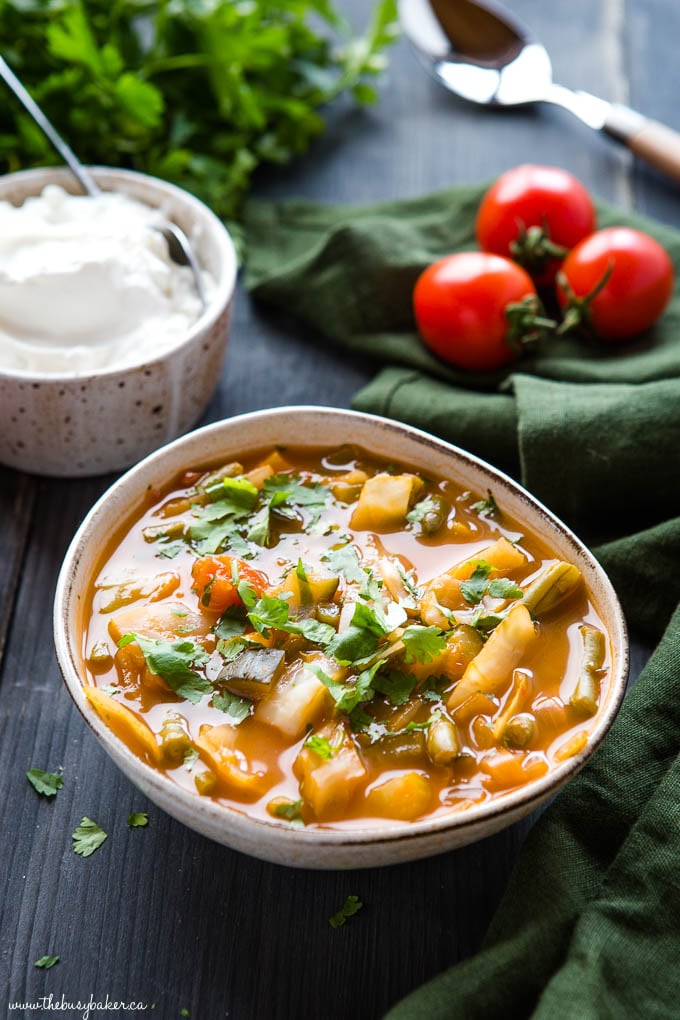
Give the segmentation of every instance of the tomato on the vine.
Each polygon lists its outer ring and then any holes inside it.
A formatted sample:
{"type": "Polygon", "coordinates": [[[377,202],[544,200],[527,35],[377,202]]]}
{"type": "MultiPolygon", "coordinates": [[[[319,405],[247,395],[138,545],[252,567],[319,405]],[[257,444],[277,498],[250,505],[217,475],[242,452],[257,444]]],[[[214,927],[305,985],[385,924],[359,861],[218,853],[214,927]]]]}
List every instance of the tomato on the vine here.
{"type": "Polygon", "coordinates": [[[655,239],[638,230],[625,227],[610,227],[596,232],[576,246],[565,260],[558,278],[557,296],[561,307],[566,309],[561,333],[583,324],[602,340],[615,342],[628,339],[645,331],[658,319],[670,299],[674,284],[674,268],[668,253],[655,239]]]}
{"type": "Polygon", "coordinates": [[[514,259],[527,269],[539,286],[549,285],[553,282],[560,263],[570,249],[595,229],[596,215],[592,200],[584,186],[570,173],[555,166],[520,165],[502,174],[486,193],[479,207],[476,223],[476,236],[480,249],[514,259]]]}
{"type": "Polygon", "coordinates": [[[424,343],[444,360],[456,366],[473,371],[486,371],[502,367],[518,357],[523,343],[538,337],[543,327],[555,325],[542,318],[542,308],[531,278],[519,265],[505,258],[483,252],[466,252],[448,256],[430,265],[419,277],[414,288],[413,301],[416,324],[424,343]]]}

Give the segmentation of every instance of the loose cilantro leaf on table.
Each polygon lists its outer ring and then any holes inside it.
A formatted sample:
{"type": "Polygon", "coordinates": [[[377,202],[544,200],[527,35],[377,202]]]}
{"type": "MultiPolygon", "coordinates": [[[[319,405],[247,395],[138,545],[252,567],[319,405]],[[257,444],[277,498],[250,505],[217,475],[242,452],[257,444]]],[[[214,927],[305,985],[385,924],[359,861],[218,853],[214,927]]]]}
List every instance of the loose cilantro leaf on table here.
{"type": "Polygon", "coordinates": [[[336,928],[343,926],[349,918],[355,915],[364,905],[357,895],[349,895],[346,899],[341,908],[328,920],[331,927],[336,928]]]}
{"type": "Polygon", "coordinates": [[[76,829],[72,835],[73,843],[73,851],[77,854],[83,857],[88,857],[94,853],[103,843],[108,838],[106,833],[93,821],[87,817],[83,817],[81,823],[76,829]]]}
{"type": "Polygon", "coordinates": [[[60,956],[49,956],[45,955],[34,962],[34,967],[49,970],[60,961],[60,956]]]}
{"type": "Polygon", "coordinates": [[[129,827],[146,827],[148,824],[148,814],[145,812],[132,812],[127,819],[127,823],[129,827]]]}
{"type": "Polygon", "coordinates": [[[205,665],[209,657],[202,647],[187,639],[172,641],[150,639],[139,635],[133,635],[131,640],[136,640],[144,655],[147,666],[152,673],[161,677],[177,695],[195,704],[199,702],[204,695],[211,692],[213,688],[209,680],[196,672],[190,667],[198,665],[205,665]]]}
{"type": "Polygon", "coordinates": [[[26,772],[26,777],[38,794],[47,797],[52,797],[56,795],[57,791],[63,787],[63,779],[61,775],[44,771],[40,769],[34,768],[26,772]]]}
{"type": "MultiPolygon", "coordinates": [[[[371,84],[386,66],[383,52],[397,36],[396,0],[378,0],[365,35],[355,37],[331,0],[251,0],[247,3],[219,0],[208,3],[141,3],[137,0],[48,3],[43,0],[8,0],[0,6],[0,48],[52,121],[86,163],[126,166],[171,180],[201,197],[222,217],[235,218],[258,165],[282,165],[306,150],[324,127],[323,107],[344,92],[360,104],[372,103],[378,95],[371,84]]],[[[17,103],[6,103],[0,116],[2,171],[59,162],[59,158],[17,103]]]]}

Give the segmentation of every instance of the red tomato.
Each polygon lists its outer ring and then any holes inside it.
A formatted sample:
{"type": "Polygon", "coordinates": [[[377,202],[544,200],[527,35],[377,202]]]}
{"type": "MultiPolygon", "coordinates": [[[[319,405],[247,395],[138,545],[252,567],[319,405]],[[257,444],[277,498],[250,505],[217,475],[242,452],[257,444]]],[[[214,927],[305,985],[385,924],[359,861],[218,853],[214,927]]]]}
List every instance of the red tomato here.
{"type": "Polygon", "coordinates": [[[222,613],[229,607],[243,604],[234,582],[233,577],[235,567],[240,581],[245,581],[255,592],[260,597],[268,583],[266,576],[248,565],[243,560],[227,555],[206,556],[196,560],[192,568],[192,576],[195,583],[194,590],[202,607],[212,612],[222,613]]]}
{"type": "Polygon", "coordinates": [[[538,313],[540,306],[532,280],[522,268],[510,260],[482,252],[466,252],[445,257],[428,267],[417,280],[413,296],[414,311],[418,330],[425,344],[444,360],[464,369],[482,371],[499,368],[514,360],[521,350],[521,340],[535,338],[538,313]]]}
{"type": "Polygon", "coordinates": [[[540,285],[551,284],[565,253],[595,229],[596,217],[594,206],[587,190],[571,173],[555,167],[534,165],[522,165],[508,171],[500,176],[485,195],[479,207],[476,223],[477,242],[482,250],[513,258],[526,268],[540,285]]]}
{"type": "Polygon", "coordinates": [[[643,232],[625,227],[612,227],[596,232],[576,246],[565,260],[559,277],[557,294],[560,305],[568,310],[565,316],[565,324],[570,327],[585,323],[601,339],[615,342],[633,337],[649,328],[659,317],[669,301],[674,285],[674,269],[669,255],[658,242],[643,232]]]}

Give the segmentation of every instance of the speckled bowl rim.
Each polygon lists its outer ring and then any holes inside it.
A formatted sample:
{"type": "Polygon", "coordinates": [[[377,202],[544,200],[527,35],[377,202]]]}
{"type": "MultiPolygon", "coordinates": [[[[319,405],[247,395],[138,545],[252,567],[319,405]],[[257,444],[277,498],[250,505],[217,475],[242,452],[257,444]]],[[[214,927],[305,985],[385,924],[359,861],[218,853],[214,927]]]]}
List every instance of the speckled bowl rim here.
{"type": "MultiPolygon", "coordinates": [[[[447,845],[419,852],[418,845],[436,836],[484,826],[507,814],[509,824],[549,798],[593,756],[617,716],[626,690],[629,662],[627,627],[621,606],[606,573],[588,549],[565,524],[513,479],[474,455],[414,427],[390,419],[349,410],[310,405],[299,405],[252,412],[199,428],[157,450],[128,471],[101,496],[80,525],[65,556],[56,589],[54,607],[54,634],[57,656],[69,694],[92,730],[123,771],[157,804],[190,827],[202,832],[200,818],[217,823],[209,828],[236,832],[234,842],[222,841],[236,848],[241,835],[254,844],[261,832],[265,846],[277,843],[277,851],[244,850],[263,859],[295,865],[295,850],[318,849],[318,860],[306,866],[326,868],[371,866],[370,849],[375,848],[379,864],[389,863],[379,849],[391,845],[410,848],[395,857],[395,862],[445,852],[447,845]],[[133,754],[109,729],[84,696],[78,662],[79,652],[67,626],[75,596],[72,579],[80,558],[83,544],[96,535],[99,517],[112,494],[129,489],[137,494],[129,500],[131,508],[138,502],[151,475],[156,485],[163,478],[162,464],[181,448],[199,446],[202,439],[224,432],[224,456],[236,454],[229,444],[229,430],[237,425],[269,421],[274,444],[286,443],[286,421],[301,414],[314,418],[324,414],[346,423],[349,439],[370,450],[370,441],[354,432],[363,426],[396,437],[407,435],[422,447],[424,462],[428,449],[450,457],[453,478],[456,460],[484,473],[495,491],[513,493],[538,517],[527,522],[545,541],[553,530],[574,551],[576,560],[596,579],[599,595],[595,603],[606,624],[616,670],[609,677],[606,705],[600,711],[583,750],[517,790],[449,815],[382,828],[296,828],[277,821],[259,818],[185,790],[133,754]],[[363,857],[355,863],[338,865],[333,863],[333,851],[364,849],[363,857]]],[[[504,826],[490,824],[488,834],[504,826]]],[[[187,462],[196,460],[196,450],[187,462]]]]}
{"type": "MultiPolygon", "coordinates": [[[[125,188],[125,181],[142,183],[158,192],[158,206],[163,207],[163,199],[181,202],[190,213],[194,213],[208,224],[219,249],[218,258],[221,272],[215,290],[200,316],[184,336],[158,354],[133,363],[127,363],[78,372],[56,372],[52,373],[0,367],[0,378],[25,382],[63,385],[72,381],[85,382],[89,379],[120,376],[143,367],[150,367],[163,362],[173,353],[185,346],[189,346],[208,329],[213,327],[234,296],[238,271],[238,260],[235,247],[227,228],[211,209],[194,195],[174,184],[140,172],[117,167],[89,166],[91,174],[104,191],[117,190],[110,182],[115,179],[123,184],[121,190],[132,197],[137,197],[125,188]]],[[[41,182],[41,190],[49,184],[72,184],[74,179],[71,170],[61,166],[34,168],[0,176],[0,193],[7,182],[24,183],[41,182]]],[[[25,198],[34,197],[39,191],[25,193],[25,198]]],[[[1,192],[0,201],[8,201],[1,192]]]]}

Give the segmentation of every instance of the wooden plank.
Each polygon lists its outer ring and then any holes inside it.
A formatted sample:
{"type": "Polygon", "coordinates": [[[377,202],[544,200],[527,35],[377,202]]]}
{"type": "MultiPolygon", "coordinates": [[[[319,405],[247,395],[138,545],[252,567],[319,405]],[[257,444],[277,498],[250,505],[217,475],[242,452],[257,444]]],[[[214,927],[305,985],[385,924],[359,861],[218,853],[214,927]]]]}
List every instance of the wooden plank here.
{"type": "Polygon", "coordinates": [[[0,468],[0,521],[2,525],[0,532],[0,667],[1,669],[6,638],[12,617],[18,585],[21,566],[30,532],[35,489],[35,484],[31,478],[8,469],[0,468]]]}

